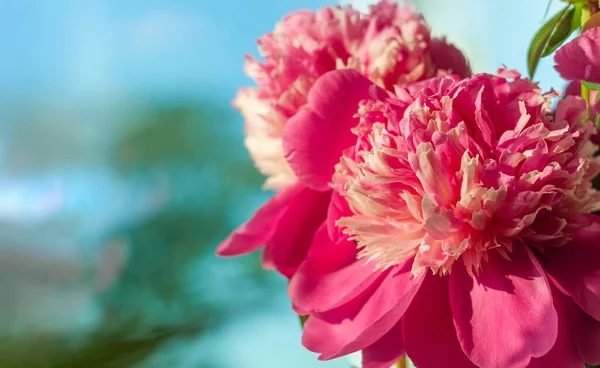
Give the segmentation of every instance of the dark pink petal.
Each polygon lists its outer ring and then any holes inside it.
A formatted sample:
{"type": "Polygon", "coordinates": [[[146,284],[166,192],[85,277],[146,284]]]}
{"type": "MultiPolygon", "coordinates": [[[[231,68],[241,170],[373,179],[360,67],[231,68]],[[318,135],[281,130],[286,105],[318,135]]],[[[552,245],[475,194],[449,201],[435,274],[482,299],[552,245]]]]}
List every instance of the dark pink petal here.
{"type": "Polygon", "coordinates": [[[374,283],[361,295],[339,307],[317,315],[311,315],[304,326],[303,343],[309,350],[321,353],[319,359],[324,360],[336,358],[365,348],[376,342],[397,324],[409,305],[420,286],[424,277],[424,273],[414,278],[410,271],[412,260],[404,265],[394,267],[383,272],[380,281],[374,283]]]}
{"type": "Polygon", "coordinates": [[[573,81],[569,82],[564,90],[563,95],[565,96],[569,96],[571,95],[576,96],[580,96],[581,94],[581,81],[577,80],[578,81],[573,81]]]}
{"type": "Polygon", "coordinates": [[[463,54],[453,45],[449,43],[444,39],[431,39],[430,50],[432,59],[438,70],[442,70],[457,75],[461,78],[468,78],[471,74],[471,69],[468,62],[463,54]]]}
{"type": "Polygon", "coordinates": [[[556,342],[550,351],[545,355],[539,358],[532,358],[527,368],[546,368],[550,367],[573,368],[584,368],[584,362],[579,352],[574,336],[574,330],[575,326],[572,322],[573,317],[578,315],[580,311],[578,306],[569,298],[556,289],[556,287],[551,286],[554,304],[558,317],[558,334],[556,342]]]}
{"type": "Polygon", "coordinates": [[[265,265],[273,267],[288,278],[292,276],[306,257],[315,233],[325,220],[330,200],[331,192],[320,192],[304,187],[289,200],[286,208],[265,245],[263,256],[265,265]]]}
{"type": "MultiPolygon", "coordinates": [[[[590,94],[589,98],[592,103],[592,107],[589,112],[590,114],[589,118],[591,121],[595,121],[596,116],[600,114],[600,101],[598,101],[598,91],[590,90],[590,94]]],[[[568,84],[564,91],[563,96],[564,94],[563,101],[569,96],[580,96],[582,84],[580,80],[576,80],[568,83],[568,84]]],[[[591,139],[594,144],[600,145],[600,136],[597,132],[596,134],[592,135],[591,139]]],[[[555,113],[555,119],[557,120],[555,113]]],[[[600,20],[600,17],[597,18],[600,20]]]]}
{"type": "Polygon", "coordinates": [[[469,275],[463,265],[457,262],[454,266],[450,278],[450,299],[456,328],[459,340],[464,351],[477,366],[497,368],[525,367],[532,357],[541,357],[551,349],[557,338],[558,321],[549,285],[543,271],[527,247],[516,245],[508,261],[497,252],[489,251],[489,261],[483,263],[481,271],[474,278],[469,275]]]}
{"type": "Polygon", "coordinates": [[[395,326],[376,342],[362,350],[362,368],[389,368],[401,358],[404,353],[404,346],[402,338],[402,323],[400,322],[395,326]]]}
{"type": "Polygon", "coordinates": [[[581,357],[587,364],[594,365],[600,365],[600,323],[582,311],[580,310],[573,314],[576,323],[575,338],[581,357]]]}
{"type": "Polygon", "coordinates": [[[583,80],[595,83],[600,83],[600,28],[594,28],[585,32],[557,50],[554,59],[556,64],[554,67],[564,79],[571,80],[583,80]]]}
{"type": "Polygon", "coordinates": [[[542,262],[547,272],[560,289],[572,296],[575,301],[580,307],[597,320],[600,320],[600,216],[589,215],[592,224],[583,228],[578,233],[574,234],[572,241],[561,247],[550,249],[541,256],[542,262]]]}
{"type": "Polygon", "coordinates": [[[354,116],[358,110],[358,105],[361,100],[369,98],[377,89],[374,84],[354,70],[339,70],[329,72],[320,77],[311,89],[308,96],[310,110],[303,110],[299,112],[287,122],[284,133],[283,142],[284,154],[299,180],[307,186],[316,190],[327,190],[334,171],[334,166],[338,163],[343,151],[356,141],[356,137],[351,131],[359,122],[354,116]]]}
{"type": "Polygon", "coordinates": [[[327,228],[325,223],[315,235],[307,258],[291,280],[288,290],[290,298],[297,313],[304,314],[311,312],[322,312],[343,304],[364,292],[379,276],[380,272],[376,272],[373,263],[368,264],[363,260],[357,260],[357,247],[354,242],[346,240],[335,242],[328,236],[327,228]]]}
{"type": "Polygon", "coordinates": [[[402,320],[403,326],[403,336],[407,354],[417,367],[424,368],[452,367],[457,368],[477,368],[474,364],[469,360],[462,350],[458,340],[453,322],[448,292],[448,278],[436,275],[428,274],[420,289],[402,320]]]}
{"type": "Polygon", "coordinates": [[[250,220],[242,225],[226,238],[216,249],[216,253],[221,256],[235,256],[252,252],[264,245],[270,238],[275,230],[277,223],[287,208],[290,199],[297,195],[302,190],[303,186],[299,184],[295,184],[282,190],[276,194],[261,207],[256,212],[250,220]]]}

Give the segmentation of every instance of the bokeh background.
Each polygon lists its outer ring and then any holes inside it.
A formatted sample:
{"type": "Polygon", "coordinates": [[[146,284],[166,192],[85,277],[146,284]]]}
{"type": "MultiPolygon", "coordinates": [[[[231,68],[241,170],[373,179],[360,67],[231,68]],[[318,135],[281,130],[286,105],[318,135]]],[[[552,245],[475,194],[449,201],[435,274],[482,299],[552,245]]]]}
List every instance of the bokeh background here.
{"type": "MultiPolygon", "coordinates": [[[[253,83],[242,72],[244,53],[256,54],[256,38],[269,31],[285,13],[302,8],[315,9],[335,2],[322,0],[178,0],[0,0],[0,221],[0,367],[91,367],[266,368],[349,367],[349,361],[316,362],[316,356],[300,347],[300,325],[286,298],[285,279],[260,269],[259,254],[233,259],[217,259],[213,254],[216,245],[273,193],[260,191],[263,178],[255,171],[243,145],[242,118],[228,105],[239,87],[253,83]]],[[[503,64],[525,72],[525,56],[529,40],[544,20],[548,0],[421,0],[414,3],[426,15],[436,35],[444,34],[467,54],[475,72],[493,72],[503,64]]],[[[544,88],[564,86],[553,71],[551,60],[542,61],[537,77],[544,88]]],[[[368,1],[354,1],[357,7],[364,10],[368,1]]],[[[550,7],[550,15],[561,5],[557,0],[550,7]]]]}

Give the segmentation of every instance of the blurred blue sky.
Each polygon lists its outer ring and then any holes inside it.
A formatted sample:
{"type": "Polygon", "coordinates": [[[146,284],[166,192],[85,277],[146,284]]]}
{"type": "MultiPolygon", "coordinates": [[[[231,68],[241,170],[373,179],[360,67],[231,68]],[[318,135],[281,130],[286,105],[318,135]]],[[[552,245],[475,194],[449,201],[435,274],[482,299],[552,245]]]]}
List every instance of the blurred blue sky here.
{"type": "MultiPolygon", "coordinates": [[[[48,96],[75,101],[82,98],[139,91],[164,95],[207,95],[229,99],[239,85],[250,83],[242,71],[243,53],[255,53],[255,40],[262,34],[272,29],[275,21],[287,12],[300,8],[314,9],[331,3],[324,0],[286,1],[261,0],[249,1],[232,0],[212,1],[182,0],[178,1],[136,0],[125,1],[115,0],[91,1],[65,0],[5,0],[0,3],[0,46],[4,57],[0,59],[0,90],[5,103],[32,96],[48,96]]],[[[417,5],[424,10],[436,33],[444,32],[450,39],[458,42],[469,54],[478,72],[502,63],[524,69],[524,49],[532,32],[541,23],[547,0],[516,1],[420,0],[417,5]]],[[[551,73],[544,73],[543,80],[551,77],[551,73]]],[[[356,1],[361,8],[366,1],[356,1]]],[[[554,8],[560,1],[554,0],[554,8]]]]}
{"type": "Polygon", "coordinates": [[[49,95],[77,99],[83,96],[139,90],[162,95],[201,94],[229,98],[237,86],[247,82],[241,68],[244,53],[254,51],[256,37],[272,29],[274,21],[290,10],[300,7],[314,8],[324,5],[325,1],[205,1],[185,0],[179,1],[133,0],[124,2],[119,0],[91,1],[65,0],[0,1],[0,43],[4,55],[11,55],[0,60],[0,80],[6,97],[49,95]]]}
{"type": "MultiPolygon", "coordinates": [[[[273,29],[275,22],[288,12],[302,8],[314,9],[334,2],[322,0],[177,0],[0,0],[0,111],[0,127],[17,123],[8,112],[28,106],[47,106],[72,112],[73,129],[83,129],[80,138],[91,151],[109,130],[109,119],[96,115],[104,104],[112,107],[128,103],[140,95],[163,99],[207,100],[226,107],[238,88],[252,83],[242,71],[244,53],[256,54],[256,38],[273,29]],[[87,106],[94,106],[93,115],[88,113],[87,106]],[[97,123],[107,123],[102,129],[97,123]]],[[[419,0],[416,7],[424,12],[437,35],[445,34],[466,52],[476,72],[493,72],[504,63],[525,73],[525,56],[529,41],[542,22],[548,0],[419,0]]],[[[21,206],[21,198],[48,198],[46,204],[51,207],[53,200],[64,200],[67,209],[76,213],[86,213],[88,226],[107,227],[106,221],[121,222],[127,218],[150,212],[156,203],[140,200],[137,196],[160,200],[160,191],[155,193],[156,188],[140,188],[137,183],[123,184],[99,163],[81,170],[55,170],[33,184],[22,185],[28,178],[0,179],[0,200],[12,206],[17,217],[28,208],[21,206]]],[[[268,368],[347,367],[345,362],[316,363],[316,355],[306,352],[300,345],[300,330],[282,291],[280,304],[265,308],[264,313],[250,319],[242,318],[201,344],[207,344],[231,366],[268,368]],[[287,357],[284,365],[280,357],[287,357]]],[[[552,86],[560,89],[563,85],[551,68],[552,62],[548,59],[541,64],[537,78],[545,88],[552,86]]],[[[235,114],[235,122],[222,125],[242,143],[242,120],[235,114]]],[[[560,6],[560,1],[554,0],[550,14],[560,6]]],[[[236,222],[243,221],[237,213],[232,215],[236,222]]],[[[197,363],[191,353],[189,367],[197,363]]],[[[355,1],[363,9],[367,1],[355,1]]],[[[0,216],[7,216],[1,209],[0,216]]]]}

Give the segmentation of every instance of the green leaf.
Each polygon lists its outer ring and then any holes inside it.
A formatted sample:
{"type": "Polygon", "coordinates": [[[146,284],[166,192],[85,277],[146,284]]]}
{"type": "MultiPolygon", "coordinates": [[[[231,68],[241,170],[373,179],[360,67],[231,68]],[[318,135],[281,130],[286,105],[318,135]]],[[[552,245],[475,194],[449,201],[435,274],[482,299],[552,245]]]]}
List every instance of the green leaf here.
{"type": "Polygon", "coordinates": [[[298,316],[301,324],[302,328],[304,328],[304,326],[309,317],[310,316],[307,315],[303,316],[298,316]]]}
{"type": "Polygon", "coordinates": [[[589,5],[591,2],[590,0],[563,0],[561,1],[566,2],[574,5],[579,6],[589,5]]]}
{"type": "Polygon", "coordinates": [[[566,14],[562,17],[561,17],[554,30],[546,46],[543,50],[541,57],[546,57],[553,53],[557,48],[561,46],[568,37],[575,31],[579,29],[581,20],[581,7],[576,7],[568,10],[566,14]]]}
{"type": "MultiPolygon", "coordinates": [[[[539,61],[543,56],[548,47],[553,35],[558,27],[565,23],[565,19],[568,19],[569,30],[571,27],[571,21],[574,15],[575,15],[571,5],[568,5],[542,26],[535,35],[532,40],[528,52],[528,70],[530,78],[533,78],[538,65],[539,61]]],[[[559,39],[561,37],[556,36],[555,41],[559,39]]],[[[557,47],[561,44],[556,45],[556,41],[553,45],[557,47]]]]}
{"type": "MultiPolygon", "coordinates": [[[[599,91],[600,91],[600,84],[592,83],[593,82],[582,81],[582,84],[590,90],[599,91]]],[[[599,95],[600,97],[600,94],[599,95]]]]}

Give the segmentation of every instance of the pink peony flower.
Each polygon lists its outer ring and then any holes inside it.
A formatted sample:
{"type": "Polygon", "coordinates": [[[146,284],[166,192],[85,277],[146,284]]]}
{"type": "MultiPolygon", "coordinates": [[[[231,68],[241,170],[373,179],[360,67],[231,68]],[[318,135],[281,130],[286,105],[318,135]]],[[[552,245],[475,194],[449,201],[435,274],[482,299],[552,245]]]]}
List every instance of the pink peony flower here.
{"type": "Polygon", "coordinates": [[[407,84],[434,76],[439,69],[451,71],[464,77],[471,73],[463,54],[443,40],[431,40],[429,29],[423,17],[408,7],[403,7],[386,0],[372,6],[369,14],[363,15],[350,7],[325,7],[314,13],[310,11],[298,11],[286,16],[273,32],[262,37],[258,42],[260,51],[265,59],[262,63],[250,56],[246,57],[246,73],[258,83],[258,87],[241,88],[233,104],[240,111],[246,120],[246,145],[254,161],[261,172],[268,176],[265,187],[271,189],[280,189],[294,183],[296,179],[282,152],[281,140],[286,121],[307,103],[308,92],[316,80],[330,70],[350,68],[358,70],[378,85],[390,89],[396,84],[407,84]]]}
{"type": "Polygon", "coordinates": [[[590,213],[600,208],[600,194],[592,188],[591,180],[600,170],[600,162],[592,156],[597,148],[588,138],[597,131],[592,124],[583,121],[587,104],[579,97],[569,96],[560,101],[552,114],[550,97],[516,72],[503,70],[498,76],[482,74],[461,81],[451,77],[441,77],[408,87],[397,87],[394,96],[371,84],[360,74],[350,70],[329,72],[311,90],[310,107],[291,120],[285,130],[284,148],[297,176],[314,185],[330,181],[330,164],[338,155],[328,150],[330,144],[347,147],[335,170],[333,184],[350,206],[331,214],[315,236],[307,258],[290,281],[289,292],[296,312],[309,315],[303,334],[303,344],[326,360],[362,350],[364,368],[387,368],[405,352],[419,368],[438,367],[582,367],[584,362],[600,364],[600,218],[590,213]],[[371,96],[360,102],[357,110],[349,108],[339,91],[371,96]],[[335,221],[346,237],[333,233],[327,226],[335,221]]]}
{"type": "Polygon", "coordinates": [[[591,28],[558,49],[554,58],[556,64],[554,67],[565,80],[583,80],[594,83],[600,83],[600,28],[591,28]]]}
{"type": "MultiPolygon", "coordinates": [[[[329,183],[338,159],[346,147],[335,142],[325,142],[325,149],[334,157],[323,162],[323,168],[327,167],[328,180],[316,183],[299,176],[287,161],[282,141],[287,122],[313,99],[317,105],[323,97],[309,92],[317,79],[328,71],[351,68],[359,71],[380,86],[392,90],[395,84],[408,84],[432,77],[439,73],[457,73],[462,76],[470,74],[469,66],[459,50],[442,40],[431,40],[429,29],[422,16],[405,7],[384,0],[372,6],[369,14],[362,15],[350,7],[326,7],[315,12],[301,11],[290,14],[270,33],[259,39],[260,52],[265,58],[264,63],[247,56],[246,72],[258,83],[258,87],[240,89],[234,103],[246,120],[246,144],[254,161],[263,174],[269,176],[264,187],[279,190],[278,194],[261,208],[252,219],[233,233],[217,250],[219,255],[232,256],[253,251],[265,245],[265,265],[276,269],[288,277],[293,274],[306,255],[314,234],[329,212],[338,210],[330,206],[331,190],[329,183]]],[[[340,96],[347,96],[347,109],[354,109],[360,100],[369,96],[339,90],[340,96]]],[[[340,134],[346,137],[352,136],[349,130],[340,134]]]]}

